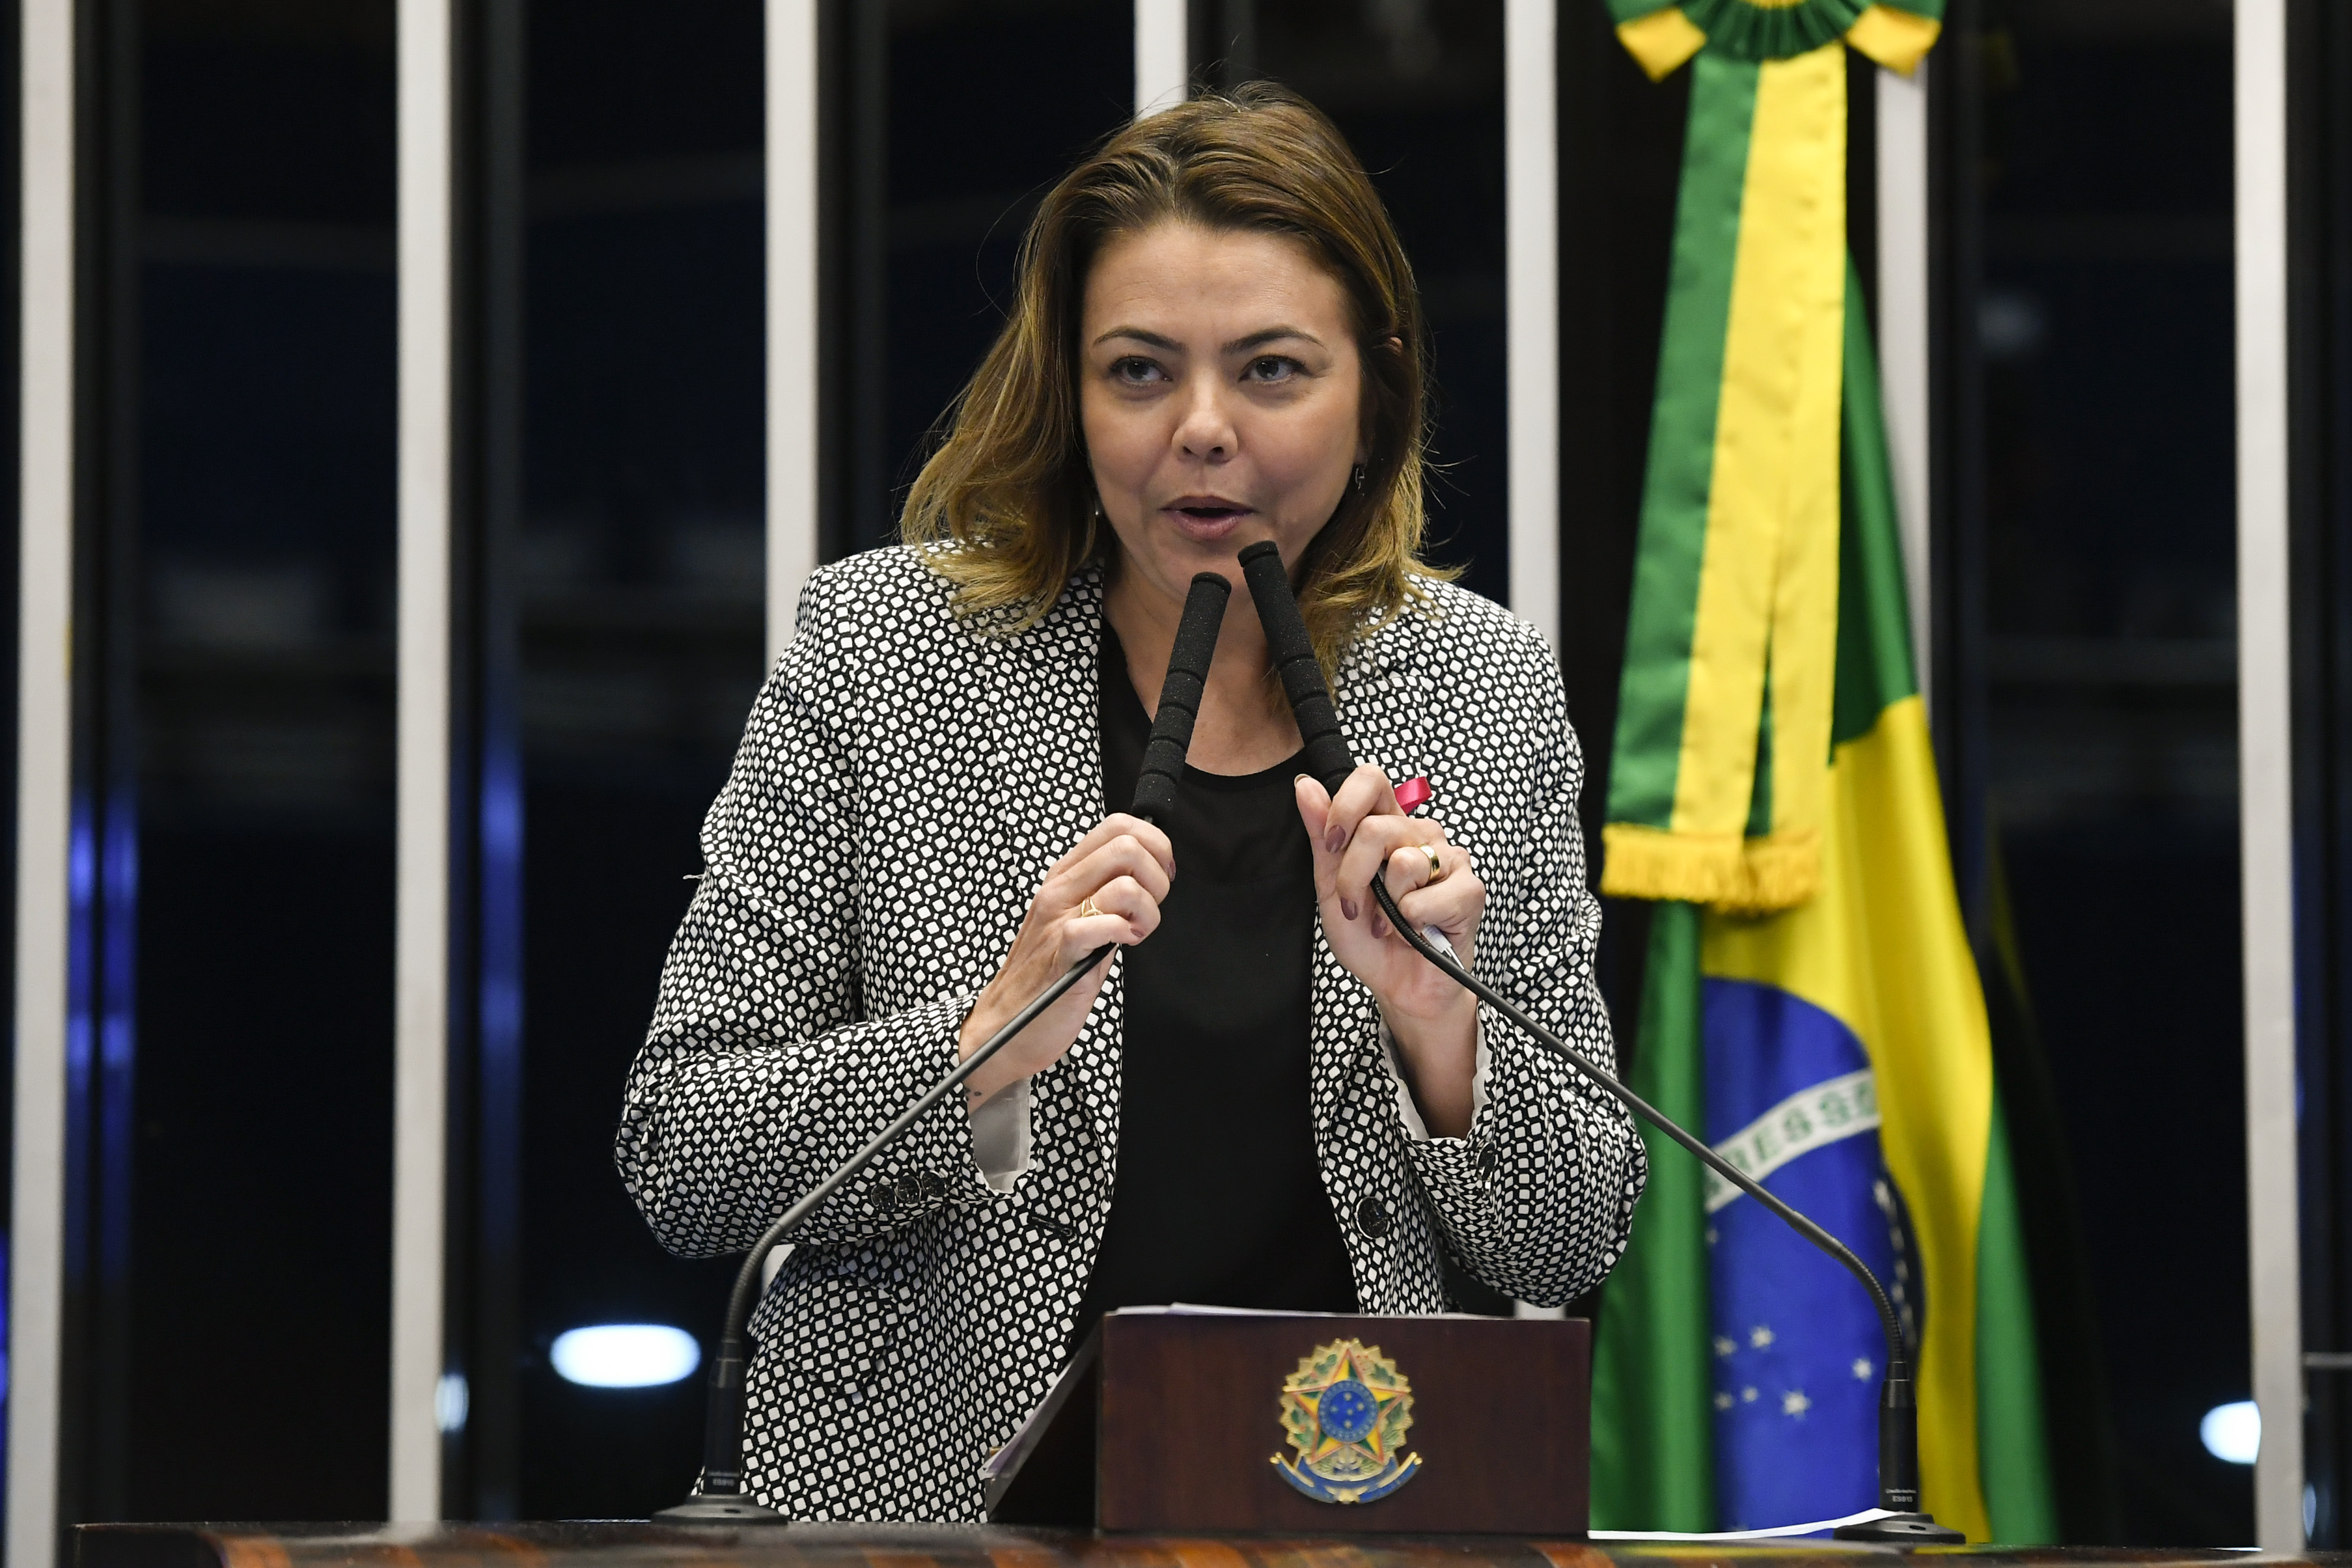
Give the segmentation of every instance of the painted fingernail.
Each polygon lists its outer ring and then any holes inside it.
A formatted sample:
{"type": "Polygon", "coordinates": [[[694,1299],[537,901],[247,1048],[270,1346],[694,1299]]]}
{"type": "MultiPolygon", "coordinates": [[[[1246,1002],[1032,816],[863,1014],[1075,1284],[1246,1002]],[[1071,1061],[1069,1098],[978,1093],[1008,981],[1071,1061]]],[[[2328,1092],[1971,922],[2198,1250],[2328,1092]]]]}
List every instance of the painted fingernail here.
{"type": "Polygon", "coordinates": [[[1376,915],[1371,921],[1371,933],[1377,938],[1384,939],[1389,934],[1389,929],[1385,919],[1376,915]]]}
{"type": "Polygon", "coordinates": [[[1341,911],[1346,919],[1352,922],[1358,918],[1359,909],[1353,900],[1342,897],[1340,901],[1341,911]]]}
{"type": "Polygon", "coordinates": [[[1310,776],[1307,775],[1302,772],[1294,776],[1294,785],[1308,780],[1310,776]]]}
{"type": "Polygon", "coordinates": [[[1327,833],[1325,844],[1328,852],[1338,853],[1344,848],[1347,841],[1344,830],[1334,825],[1327,833]]]}

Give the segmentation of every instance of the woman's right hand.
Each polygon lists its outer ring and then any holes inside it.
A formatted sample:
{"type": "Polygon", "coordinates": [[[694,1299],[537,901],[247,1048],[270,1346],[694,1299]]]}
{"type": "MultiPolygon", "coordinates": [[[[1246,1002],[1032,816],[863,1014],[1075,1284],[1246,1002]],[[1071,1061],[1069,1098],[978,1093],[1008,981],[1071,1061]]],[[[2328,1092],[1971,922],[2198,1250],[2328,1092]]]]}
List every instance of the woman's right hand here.
{"type": "MultiPolygon", "coordinates": [[[[1125,946],[1141,942],[1155,931],[1174,869],[1172,849],[1164,832],[1139,818],[1121,813],[1109,816],[1053,867],[1034,895],[1004,965],[982,993],[960,1030],[959,1061],[976,1051],[1074,964],[1104,944],[1125,946]],[[1090,898],[1096,913],[1083,913],[1090,898]]],[[[1108,955],[965,1082],[966,1103],[975,1106],[1009,1084],[1050,1067],[1075,1043],[1109,967],[1108,955]]]]}

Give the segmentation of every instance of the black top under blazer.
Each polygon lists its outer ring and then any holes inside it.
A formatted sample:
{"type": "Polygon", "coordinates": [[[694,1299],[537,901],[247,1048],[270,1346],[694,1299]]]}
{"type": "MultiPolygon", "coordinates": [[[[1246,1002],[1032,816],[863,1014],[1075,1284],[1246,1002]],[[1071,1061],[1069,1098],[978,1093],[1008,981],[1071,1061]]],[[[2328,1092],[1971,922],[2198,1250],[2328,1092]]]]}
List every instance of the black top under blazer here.
{"type": "MultiPolygon", "coordinates": [[[[1084,570],[1040,623],[1019,632],[952,615],[950,586],[910,548],[870,551],[817,571],[803,591],[795,635],[755,702],[731,774],[702,828],[703,874],[666,963],[655,1018],[628,1082],[615,1157],[629,1191],[665,1247],[694,1257],[738,1251],[955,1063],[961,1021],[1002,960],[1047,869],[1102,818],[1097,691],[1102,579],[1084,570]]],[[[952,1096],[809,1219],[755,1313],[746,1490],[797,1520],[968,1521],[982,1516],[982,1466],[1041,1399],[1057,1373],[1110,1206],[1119,1101],[1122,977],[1116,962],[1083,1030],[1064,1060],[1029,1082],[1013,1175],[994,1134],[985,1176],[971,1117],[952,1096]]],[[[1482,1019],[1478,1108],[1466,1138],[1427,1138],[1392,1072],[1373,995],[1338,963],[1318,927],[1313,951],[1312,1113],[1325,1186],[1346,1237],[1361,1310],[1390,1314],[1446,1311],[1439,1247],[1492,1288],[1536,1304],[1559,1304],[1601,1280],[1622,1253],[1647,1164],[1628,1114],[1490,1013],[1482,1019]]],[[[1396,778],[1429,777],[1434,815],[1489,889],[1475,950],[1480,976],[1601,1063],[1614,1062],[1608,1019],[1591,969],[1601,912],[1587,886],[1576,807],[1582,766],[1553,654],[1535,630],[1466,590],[1428,581],[1428,600],[1356,644],[1335,682],[1335,702],[1355,755],[1396,778]]],[[[1216,1159],[1217,1129],[1203,1127],[1199,1158],[1216,1159]]]]}

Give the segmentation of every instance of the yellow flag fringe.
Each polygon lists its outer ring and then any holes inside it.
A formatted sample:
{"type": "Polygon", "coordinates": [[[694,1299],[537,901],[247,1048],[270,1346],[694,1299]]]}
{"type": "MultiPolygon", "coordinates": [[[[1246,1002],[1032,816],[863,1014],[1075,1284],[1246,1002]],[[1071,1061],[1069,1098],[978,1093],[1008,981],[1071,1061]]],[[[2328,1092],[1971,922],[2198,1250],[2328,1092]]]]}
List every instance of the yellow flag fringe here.
{"type": "Polygon", "coordinates": [[[1677,901],[1705,905],[1733,915],[1751,915],[1790,907],[1810,899],[1821,885],[1821,834],[1811,826],[1760,836],[1673,832],[1626,821],[1604,825],[1605,859],[1601,891],[1607,896],[1677,901]]]}

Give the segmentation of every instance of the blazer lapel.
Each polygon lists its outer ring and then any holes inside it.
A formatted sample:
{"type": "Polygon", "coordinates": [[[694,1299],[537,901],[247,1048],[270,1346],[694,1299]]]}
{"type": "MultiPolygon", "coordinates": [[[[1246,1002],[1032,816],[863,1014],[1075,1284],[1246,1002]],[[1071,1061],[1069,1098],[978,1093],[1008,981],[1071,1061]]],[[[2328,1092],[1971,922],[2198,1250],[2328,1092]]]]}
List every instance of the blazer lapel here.
{"type": "MultiPolygon", "coordinates": [[[[1312,1091],[1318,1133],[1331,1131],[1334,1118],[1351,1109],[1361,1112],[1355,1096],[1369,1092],[1381,1108],[1375,1120],[1391,1122],[1385,1109],[1390,1090],[1381,1056],[1379,1011],[1370,988],[1340,965],[1318,920],[1313,965],[1312,1091]]],[[[1342,665],[1332,693],[1343,731],[1358,764],[1381,767],[1394,783],[1427,772],[1426,737],[1416,720],[1436,700],[1433,688],[1416,669],[1387,658],[1377,645],[1359,644],[1342,665]]],[[[1327,1184],[1337,1176],[1336,1162],[1353,1147],[1342,1139],[1322,1145],[1327,1184]]]]}
{"type": "Polygon", "coordinates": [[[1385,655],[1381,649],[1360,647],[1341,668],[1333,695],[1344,732],[1359,763],[1381,767],[1394,783],[1427,773],[1426,737],[1419,719],[1437,699],[1434,687],[1418,669],[1385,655]]]}
{"type": "MultiPolygon", "coordinates": [[[[1004,819],[1019,825],[1008,849],[1004,873],[1019,890],[1020,911],[1053,864],[1102,821],[1104,807],[1098,713],[1098,674],[1102,587],[1099,571],[1090,566],[1075,576],[1057,604],[1039,624],[1016,638],[1005,730],[1015,741],[992,785],[1004,800],[1004,819]]],[[[1114,1145],[1120,1089],[1121,1005],[1120,968],[1116,960],[1105,983],[1103,999],[1062,1064],[1040,1076],[1039,1093],[1073,1096],[1078,1114],[1094,1128],[1101,1149],[1114,1145]]]]}

